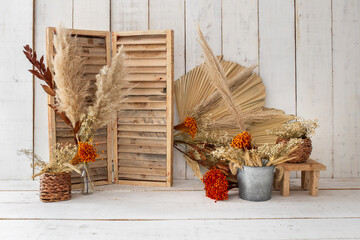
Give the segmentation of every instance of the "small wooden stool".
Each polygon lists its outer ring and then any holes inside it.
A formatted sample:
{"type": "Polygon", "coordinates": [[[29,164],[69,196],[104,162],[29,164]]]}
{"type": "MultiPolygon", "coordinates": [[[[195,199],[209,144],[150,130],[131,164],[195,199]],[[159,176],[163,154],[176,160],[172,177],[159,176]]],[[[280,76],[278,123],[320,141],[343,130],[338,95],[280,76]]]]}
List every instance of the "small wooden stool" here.
{"type": "MultiPolygon", "coordinates": [[[[290,196],[290,188],[289,184],[290,178],[290,171],[301,171],[301,187],[305,190],[309,190],[309,194],[312,196],[318,196],[320,170],[321,171],[326,170],[326,166],[309,158],[307,162],[301,163],[285,163],[278,165],[283,167],[284,173],[282,180],[278,184],[274,184],[275,190],[280,190],[280,194],[285,197],[290,196]]],[[[277,174],[278,172],[274,173],[277,174]]]]}

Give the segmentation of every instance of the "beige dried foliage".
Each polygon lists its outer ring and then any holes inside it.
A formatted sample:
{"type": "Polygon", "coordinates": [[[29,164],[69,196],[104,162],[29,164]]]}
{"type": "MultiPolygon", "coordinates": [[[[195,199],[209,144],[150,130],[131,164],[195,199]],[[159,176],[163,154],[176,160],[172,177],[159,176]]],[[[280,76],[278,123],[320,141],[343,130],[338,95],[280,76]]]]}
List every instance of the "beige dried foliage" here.
{"type": "Polygon", "coordinates": [[[56,54],[53,60],[53,69],[56,74],[54,76],[54,81],[56,85],[56,100],[59,111],[64,112],[71,122],[73,126],[80,120],[81,115],[85,113],[86,98],[90,95],[89,88],[90,81],[86,80],[83,76],[85,66],[84,61],[85,59],[78,55],[80,48],[76,43],[76,38],[71,36],[70,31],[60,26],[56,30],[53,43],[55,48],[56,54]]]}
{"type": "Polygon", "coordinates": [[[213,53],[204,36],[199,27],[199,26],[196,27],[199,38],[199,42],[205,54],[205,62],[204,67],[208,73],[209,76],[212,81],[211,82],[221,95],[223,99],[226,106],[233,117],[240,131],[244,131],[245,127],[242,114],[241,115],[241,110],[239,106],[237,107],[235,103],[230,89],[227,82],[226,76],[224,70],[217,57],[213,53]]]}
{"type": "Polygon", "coordinates": [[[96,77],[96,85],[97,89],[95,95],[94,105],[89,108],[89,115],[93,117],[93,130],[95,131],[99,128],[106,125],[114,119],[116,113],[122,110],[124,101],[127,98],[129,90],[129,83],[126,77],[128,72],[126,63],[127,59],[122,47],[113,59],[110,67],[104,66],[96,77]]]}
{"type": "Polygon", "coordinates": [[[280,128],[266,131],[269,135],[273,135],[279,137],[288,139],[295,138],[303,138],[301,139],[309,138],[315,134],[315,130],[319,127],[317,119],[313,120],[306,120],[302,118],[298,117],[296,117],[297,122],[291,122],[283,124],[280,128]]]}
{"type": "Polygon", "coordinates": [[[65,144],[56,143],[56,147],[52,147],[51,152],[53,161],[48,162],[44,162],[41,157],[36,154],[31,150],[27,149],[22,149],[18,152],[27,156],[31,161],[34,157],[34,164],[31,164],[31,167],[38,170],[38,172],[32,176],[34,178],[45,173],[57,173],[70,172],[75,171],[80,174],[78,168],[70,164],[71,159],[76,155],[77,151],[77,146],[69,144],[65,144]]]}

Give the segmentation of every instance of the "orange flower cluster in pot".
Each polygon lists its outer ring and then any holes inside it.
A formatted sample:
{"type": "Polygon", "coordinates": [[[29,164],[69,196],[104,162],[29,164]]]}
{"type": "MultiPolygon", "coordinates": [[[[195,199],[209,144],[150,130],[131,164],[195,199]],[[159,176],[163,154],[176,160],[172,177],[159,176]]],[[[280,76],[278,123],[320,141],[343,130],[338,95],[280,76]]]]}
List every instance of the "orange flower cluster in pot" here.
{"type": "Polygon", "coordinates": [[[232,141],[231,146],[238,149],[243,149],[243,150],[247,149],[251,149],[251,143],[252,137],[250,133],[245,131],[243,131],[243,133],[238,134],[235,136],[234,136],[232,141]]]}
{"type": "Polygon", "coordinates": [[[75,165],[82,162],[86,163],[87,162],[94,162],[99,156],[96,151],[96,148],[91,144],[91,140],[88,142],[78,142],[78,151],[75,157],[71,160],[71,164],[74,165],[75,165]]]}
{"type": "Polygon", "coordinates": [[[205,186],[205,188],[206,196],[217,201],[226,200],[228,199],[228,188],[229,184],[226,178],[225,174],[224,174],[218,169],[214,168],[210,170],[204,175],[202,180],[205,186]]]}
{"type": "Polygon", "coordinates": [[[175,130],[179,130],[188,133],[191,137],[193,140],[197,132],[197,124],[195,119],[191,117],[187,116],[184,121],[184,123],[179,124],[174,127],[175,130]]]}

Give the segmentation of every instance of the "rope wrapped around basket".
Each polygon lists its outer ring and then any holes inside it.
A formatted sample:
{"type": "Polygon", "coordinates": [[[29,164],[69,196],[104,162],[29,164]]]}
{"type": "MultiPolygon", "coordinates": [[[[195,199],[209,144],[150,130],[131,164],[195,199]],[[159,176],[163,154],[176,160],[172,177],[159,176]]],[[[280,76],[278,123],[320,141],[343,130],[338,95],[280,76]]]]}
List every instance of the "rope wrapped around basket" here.
{"type": "Polygon", "coordinates": [[[41,175],[40,180],[40,200],[44,202],[51,202],[69,200],[71,197],[71,173],[68,173],[64,172],[62,173],[45,173],[41,175]]]}

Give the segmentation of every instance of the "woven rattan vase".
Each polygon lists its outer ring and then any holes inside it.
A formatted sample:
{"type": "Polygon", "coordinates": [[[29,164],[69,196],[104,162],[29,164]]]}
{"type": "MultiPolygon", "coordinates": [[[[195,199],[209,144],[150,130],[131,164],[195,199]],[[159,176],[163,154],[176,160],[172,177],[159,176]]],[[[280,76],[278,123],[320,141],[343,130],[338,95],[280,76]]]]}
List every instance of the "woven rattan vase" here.
{"type": "MultiPolygon", "coordinates": [[[[306,162],[309,158],[311,154],[312,150],[312,143],[310,138],[305,138],[307,139],[303,139],[303,143],[291,154],[290,153],[289,157],[293,157],[295,158],[289,161],[287,162],[289,163],[299,163],[306,162]]],[[[276,142],[277,143],[278,143],[282,142],[287,143],[290,139],[281,138],[279,137],[276,142]]]]}
{"type": "Polygon", "coordinates": [[[71,197],[71,173],[45,173],[41,175],[40,180],[40,200],[44,202],[51,202],[69,200],[71,197]]]}

